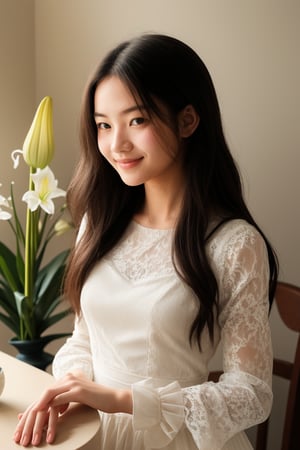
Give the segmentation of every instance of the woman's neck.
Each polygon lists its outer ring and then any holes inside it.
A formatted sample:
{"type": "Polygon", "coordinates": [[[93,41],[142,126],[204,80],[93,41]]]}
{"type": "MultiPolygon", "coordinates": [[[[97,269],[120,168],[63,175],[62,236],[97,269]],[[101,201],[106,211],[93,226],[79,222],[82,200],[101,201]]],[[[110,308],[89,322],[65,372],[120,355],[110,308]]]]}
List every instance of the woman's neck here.
{"type": "Polygon", "coordinates": [[[166,186],[156,185],[153,183],[150,185],[145,185],[145,201],[141,210],[134,216],[134,220],[138,223],[146,227],[152,228],[167,229],[174,228],[176,224],[181,211],[183,196],[183,187],[179,184],[171,189],[166,186]]]}

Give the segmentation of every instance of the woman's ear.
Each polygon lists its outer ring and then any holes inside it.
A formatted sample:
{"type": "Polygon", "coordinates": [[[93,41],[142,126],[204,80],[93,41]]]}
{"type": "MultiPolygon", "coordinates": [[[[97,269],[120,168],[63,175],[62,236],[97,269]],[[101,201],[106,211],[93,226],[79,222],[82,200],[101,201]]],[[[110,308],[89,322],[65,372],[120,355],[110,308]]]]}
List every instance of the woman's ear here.
{"type": "Polygon", "coordinates": [[[198,126],[200,119],[198,114],[195,109],[192,105],[187,105],[184,109],[179,112],[178,117],[178,123],[179,133],[180,137],[185,138],[190,137],[194,132],[198,126]]]}

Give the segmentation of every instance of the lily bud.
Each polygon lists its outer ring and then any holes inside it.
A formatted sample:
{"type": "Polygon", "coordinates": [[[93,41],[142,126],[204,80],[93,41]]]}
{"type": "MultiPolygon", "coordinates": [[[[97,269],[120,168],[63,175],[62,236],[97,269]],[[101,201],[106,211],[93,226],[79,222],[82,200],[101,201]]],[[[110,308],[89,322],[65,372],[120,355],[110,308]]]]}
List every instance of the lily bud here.
{"type": "Polygon", "coordinates": [[[65,220],[63,219],[61,219],[57,221],[54,227],[55,234],[58,236],[62,235],[63,234],[73,228],[71,224],[65,220]]]}
{"type": "Polygon", "coordinates": [[[32,123],[23,145],[23,156],[25,161],[30,167],[42,169],[51,163],[54,153],[53,121],[52,114],[52,97],[46,96],[41,102],[36,112],[32,123]]]}

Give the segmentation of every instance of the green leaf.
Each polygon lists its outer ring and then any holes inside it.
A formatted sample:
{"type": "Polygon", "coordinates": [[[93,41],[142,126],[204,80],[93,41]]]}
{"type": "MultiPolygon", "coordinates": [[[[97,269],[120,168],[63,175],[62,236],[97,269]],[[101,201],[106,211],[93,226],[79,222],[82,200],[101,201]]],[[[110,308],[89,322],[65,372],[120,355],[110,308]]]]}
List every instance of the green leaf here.
{"type": "Polygon", "coordinates": [[[66,258],[69,252],[65,251],[56,257],[43,269],[39,273],[36,285],[35,302],[35,312],[37,319],[37,323],[44,319],[47,319],[52,312],[61,302],[61,295],[66,258]]]}
{"type": "Polygon", "coordinates": [[[5,287],[3,283],[0,279],[0,305],[2,308],[11,318],[13,320],[14,320],[18,325],[19,317],[16,304],[14,295],[10,288],[6,286],[5,287]]]}
{"type": "Polygon", "coordinates": [[[62,291],[62,286],[63,280],[64,268],[60,268],[56,275],[52,280],[52,282],[48,285],[47,289],[41,297],[40,295],[35,307],[36,311],[38,312],[41,317],[46,317],[59,305],[61,301],[62,291]]]}
{"type": "MultiPolygon", "coordinates": [[[[36,331],[35,321],[33,316],[32,314],[32,310],[29,305],[27,299],[28,301],[28,297],[27,297],[23,294],[19,292],[14,292],[15,299],[19,316],[25,328],[26,333],[26,337],[28,335],[31,340],[35,337],[36,331]]],[[[20,336],[24,339],[25,339],[25,336],[20,336]]],[[[20,330],[19,334],[22,334],[20,330]]]]}
{"type": "Polygon", "coordinates": [[[67,337],[71,335],[71,333],[55,333],[57,334],[52,334],[44,336],[42,336],[39,338],[45,345],[51,342],[56,339],[67,337]]]}
{"type": "Polygon", "coordinates": [[[41,334],[48,328],[71,313],[71,308],[54,315],[52,315],[55,309],[61,304],[62,298],[61,294],[66,260],[70,250],[65,250],[51,260],[39,273],[37,277],[36,284],[34,311],[37,327],[37,333],[41,334]]]}
{"type": "Polygon", "coordinates": [[[50,296],[45,299],[44,297],[43,300],[45,300],[43,303],[44,307],[43,308],[43,316],[46,318],[48,318],[62,302],[62,297],[61,295],[57,295],[55,299],[54,296],[52,301],[49,301],[51,297],[52,296],[50,296]],[[46,309],[46,304],[49,307],[47,308],[46,309]]]}
{"type": "Polygon", "coordinates": [[[59,321],[66,317],[72,312],[71,308],[69,308],[59,313],[41,321],[38,324],[38,333],[41,334],[47,329],[59,321]]]}
{"type": "Polygon", "coordinates": [[[16,261],[16,266],[18,274],[18,276],[22,284],[22,286],[24,286],[25,270],[24,260],[21,253],[20,252],[19,247],[17,248],[16,261]]]}
{"type": "Polygon", "coordinates": [[[18,335],[19,333],[19,324],[14,321],[10,316],[7,316],[0,312],[0,321],[4,323],[8,328],[12,330],[14,334],[18,335]]]}
{"type": "Polygon", "coordinates": [[[37,277],[36,284],[36,297],[38,302],[42,298],[47,290],[48,289],[55,286],[58,292],[61,288],[62,276],[62,269],[64,272],[65,263],[69,253],[69,250],[65,250],[52,259],[43,269],[41,269],[37,277]],[[60,276],[57,275],[60,274],[60,276]]]}
{"type": "Polygon", "coordinates": [[[16,267],[16,258],[12,251],[4,244],[0,241],[0,273],[4,279],[6,279],[12,291],[22,291],[22,284],[19,277],[18,271],[16,267]]]}
{"type": "Polygon", "coordinates": [[[25,295],[19,292],[14,292],[15,301],[17,308],[17,310],[20,318],[22,315],[22,305],[23,301],[28,297],[25,297],[25,295]]]}

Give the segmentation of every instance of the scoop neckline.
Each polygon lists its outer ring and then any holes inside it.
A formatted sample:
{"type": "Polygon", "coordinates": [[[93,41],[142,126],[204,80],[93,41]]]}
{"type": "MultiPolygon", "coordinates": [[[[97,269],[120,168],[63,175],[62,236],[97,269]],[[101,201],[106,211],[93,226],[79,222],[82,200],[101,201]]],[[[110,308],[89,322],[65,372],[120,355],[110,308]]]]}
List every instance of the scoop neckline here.
{"type": "Polygon", "coordinates": [[[174,231],[174,228],[156,228],[143,225],[138,222],[134,219],[133,218],[132,222],[136,227],[142,229],[146,231],[160,232],[161,233],[165,232],[165,233],[174,231]]]}

